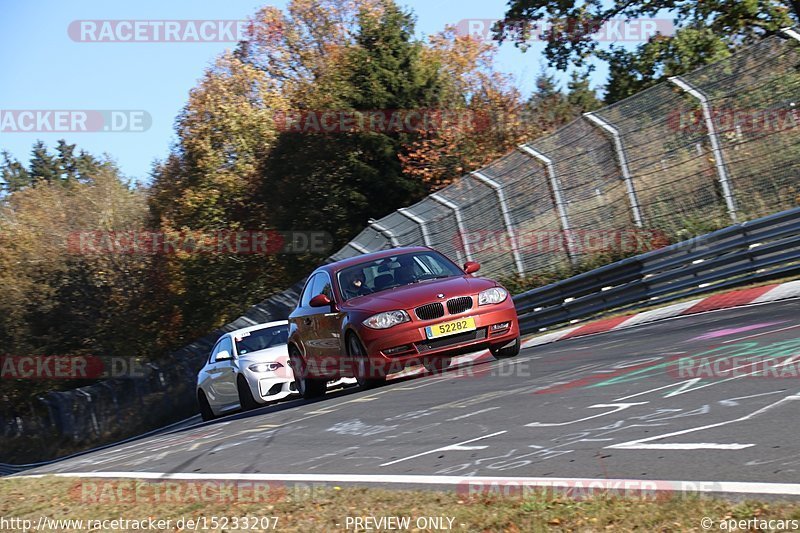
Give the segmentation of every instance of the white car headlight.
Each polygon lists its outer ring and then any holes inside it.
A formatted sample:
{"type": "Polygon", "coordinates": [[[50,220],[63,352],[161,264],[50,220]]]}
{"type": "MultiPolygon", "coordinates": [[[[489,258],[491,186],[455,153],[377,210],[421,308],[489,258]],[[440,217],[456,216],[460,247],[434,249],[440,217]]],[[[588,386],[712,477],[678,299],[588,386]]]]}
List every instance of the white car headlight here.
{"type": "Polygon", "coordinates": [[[248,368],[252,371],[258,373],[273,372],[284,366],[278,362],[269,362],[267,363],[260,363],[249,365],[248,368]]]}
{"type": "Polygon", "coordinates": [[[508,292],[504,289],[500,287],[496,287],[487,289],[479,293],[479,305],[496,304],[503,302],[508,296],[508,292]]]}
{"type": "Polygon", "coordinates": [[[374,329],[386,329],[402,323],[411,321],[409,316],[404,310],[397,310],[393,311],[383,312],[372,316],[363,321],[363,324],[368,327],[374,329]]]}

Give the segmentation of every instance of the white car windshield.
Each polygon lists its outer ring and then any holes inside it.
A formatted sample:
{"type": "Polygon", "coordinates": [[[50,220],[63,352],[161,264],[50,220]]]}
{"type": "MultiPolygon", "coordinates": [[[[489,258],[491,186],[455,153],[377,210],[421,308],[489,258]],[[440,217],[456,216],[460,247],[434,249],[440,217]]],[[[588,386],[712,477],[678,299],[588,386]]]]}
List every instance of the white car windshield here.
{"type": "Polygon", "coordinates": [[[285,344],[288,342],[288,325],[277,326],[245,332],[234,336],[237,353],[241,355],[285,344]]]}

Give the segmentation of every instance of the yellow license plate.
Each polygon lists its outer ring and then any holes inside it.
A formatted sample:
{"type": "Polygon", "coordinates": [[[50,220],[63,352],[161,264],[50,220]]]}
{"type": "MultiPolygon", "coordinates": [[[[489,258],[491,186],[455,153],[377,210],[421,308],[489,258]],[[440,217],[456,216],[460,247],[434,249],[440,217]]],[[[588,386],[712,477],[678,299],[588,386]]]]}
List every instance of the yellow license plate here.
{"type": "Polygon", "coordinates": [[[476,330],[475,320],[471,317],[466,318],[450,322],[443,323],[431,326],[425,328],[426,334],[428,339],[436,338],[476,330]]]}

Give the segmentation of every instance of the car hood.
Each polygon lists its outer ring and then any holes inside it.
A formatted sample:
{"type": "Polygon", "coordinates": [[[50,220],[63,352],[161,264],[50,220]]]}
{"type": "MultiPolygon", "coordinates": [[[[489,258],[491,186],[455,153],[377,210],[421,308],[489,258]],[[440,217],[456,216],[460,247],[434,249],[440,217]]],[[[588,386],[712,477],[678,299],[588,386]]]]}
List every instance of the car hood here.
{"type": "Polygon", "coordinates": [[[351,299],[344,303],[340,308],[344,311],[354,311],[379,312],[396,309],[408,309],[431,302],[444,301],[454,297],[475,294],[485,289],[497,286],[496,282],[490,279],[462,276],[443,279],[425,281],[351,299]],[[438,297],[442,293],[444,297],[438,297]]]}

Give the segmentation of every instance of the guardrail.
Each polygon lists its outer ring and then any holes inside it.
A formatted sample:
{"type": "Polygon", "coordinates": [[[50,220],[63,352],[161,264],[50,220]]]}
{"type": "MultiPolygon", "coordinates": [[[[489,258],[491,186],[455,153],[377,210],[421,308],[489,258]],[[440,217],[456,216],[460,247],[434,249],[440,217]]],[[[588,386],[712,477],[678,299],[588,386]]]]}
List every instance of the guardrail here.
{"type": "Polygon", "coordinates": [[[800,273],[800,207],[736,225],[586,272],[558,282],[517,295],[513,299],[518,311],[522,333],[533,333],[557,324],[573,321],[599,312],[628,308],[637,304],[666,302],[700,293],[750,282],[800,273]]]}

